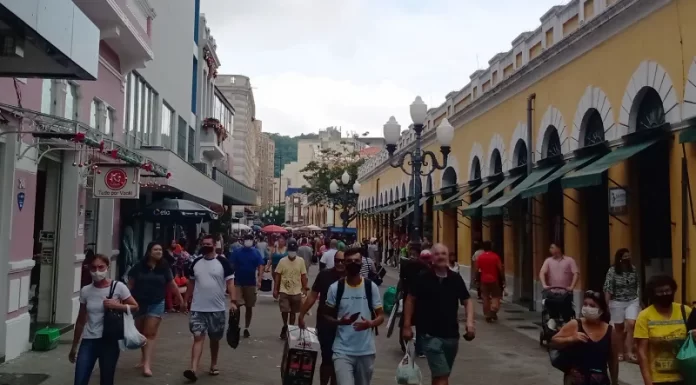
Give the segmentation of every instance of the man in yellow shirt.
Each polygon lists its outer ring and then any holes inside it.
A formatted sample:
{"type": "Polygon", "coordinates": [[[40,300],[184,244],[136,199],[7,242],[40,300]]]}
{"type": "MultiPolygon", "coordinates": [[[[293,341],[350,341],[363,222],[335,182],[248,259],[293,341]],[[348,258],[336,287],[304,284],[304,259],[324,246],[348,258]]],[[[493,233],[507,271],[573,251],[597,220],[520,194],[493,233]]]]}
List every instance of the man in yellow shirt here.
{"type": "Polygon", "coordinates": [[[635,327],[634,336],[637,342],[639,362],[644,385],[676,385],[683,384],[683,379],[678,369],[676,356],[688,336],[686,322],[691,313],[691,308],[674,302],[677,285],[673,278],[666,276],[656,276],[651,278],[647,285],[652,305],[641,311],[637,318],[635,327]]]}
{"type": "Polygon", "coordinates": [[[276,268],[274,274],[274,281],[275,285],[273,294],[274,298],[278,299],[283,323],[280,335],[281,339],[287,339],[287,324],[295,324],[296,314],[300,312],[303,295],[306,295],[307,289],[307,272],[304,260],[297,258],[298,242],[292,237],[287,243],[288,256],[281,259],[276,268]]]}

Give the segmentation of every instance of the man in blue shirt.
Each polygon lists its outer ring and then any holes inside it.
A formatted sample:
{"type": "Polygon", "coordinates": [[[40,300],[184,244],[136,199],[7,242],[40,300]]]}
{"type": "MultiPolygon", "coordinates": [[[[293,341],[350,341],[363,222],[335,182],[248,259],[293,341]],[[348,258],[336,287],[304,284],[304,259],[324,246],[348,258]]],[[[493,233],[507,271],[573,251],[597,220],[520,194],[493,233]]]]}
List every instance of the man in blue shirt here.
{"type": "Polygon", "coordinates": [[[257,296],[257,290],[261,283],[264,265],[264,260],[260,253],[254,246],[253,235],[247,234],[244,238],[244,245],[232,252],[230,261],[233,265],[235,269],[235,285],[237,294],[238,306],[245,306],[246,310],[245,315],[245,323],[244,338],[250,337],[249,329],[252,317],[252,310],[255,305],[257,296]]]}

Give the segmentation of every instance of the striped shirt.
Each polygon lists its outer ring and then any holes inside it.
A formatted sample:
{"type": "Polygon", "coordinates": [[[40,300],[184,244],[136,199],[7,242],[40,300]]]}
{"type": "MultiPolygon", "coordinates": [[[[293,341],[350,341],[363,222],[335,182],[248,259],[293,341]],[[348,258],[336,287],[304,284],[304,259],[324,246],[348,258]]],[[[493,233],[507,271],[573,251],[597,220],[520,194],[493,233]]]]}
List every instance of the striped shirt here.
{"type": "Polygon", "coordinates": [[[374,270],[375,268],[373,260],[370,258],[362,257],[362,263],[361,267],[360,274],[362,277],[367,278],[370,270],[374,270]]]}

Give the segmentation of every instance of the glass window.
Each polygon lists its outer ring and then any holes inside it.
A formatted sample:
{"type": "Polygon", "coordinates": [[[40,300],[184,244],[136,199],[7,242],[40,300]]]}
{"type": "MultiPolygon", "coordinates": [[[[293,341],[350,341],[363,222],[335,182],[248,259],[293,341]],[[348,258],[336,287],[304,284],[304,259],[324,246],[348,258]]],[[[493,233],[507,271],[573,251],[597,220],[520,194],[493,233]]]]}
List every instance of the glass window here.
{"type": "Polygon", "coordinates": [[[42,83],[42,93],[41,108],[41,112],[45,114],[51,114],[53,105],[53,81],[49,79],[44,79],[42,83]]]}
{"type": "Polygon", "coordinates": [[[107,135],[111,135],[113,126],[114,120],[115,111],[114,110],[110,108],[106,108],[105,110],[106,116],[103,132],[107,135]]]}
{"type": "Polygon", "coordinates": [[[99,113],[98,105],[98,101],[94,99],[93,99],[90,106],[90,122],[89,124],[91,128],[99,129],[98,124],[99,119],[98,118],[98,111],[99,113]]]}
{"type": "Polygon", "coordinates": [[[67,119],[76,119],[76,107],[77,95],[76,85],[72,84],[73,83],[68,83],[66,87],[65,105],[64,116],[67,119]]]}
{"type": "Polygon", "coordinates": [[[172,144],[172,139],[171,135],[172,127],[172,122],[174,113],[173,110],[163,103],[161,110],[161,125],[160,129],[161,141],[161,145],[166,148],[171,148],[172,144]]]}
{"type": "Polygon", "coordinates": [[[187,139],[187,125],[185,120],[181,117],[179,117],[178,125],[177,142],[177,153],[182,159],[186,159],[187,139]]]}
{"type": "Polygon", "coordinates": [[[190,140],[188,142],[188,162],[191,163],[197,162],[194,156],[195,152],[195,130],[191,127],[189,127],[189,136],[190,140]]]}
{"type": "MultiPolygon", "coordinates": [[[[129,74],[128,79],[128,100],[127,104],[128,114],[128,121],[126,127],[126,131],[128,135],[132,137],[134,131],[135,121],[135,99],[136,101],[135,92],[135,85],[134,78],[133,74],[129,74]]],[[[129,138],[126,139],[130,142],[129,138]]]]}
{"type": "Polygon", "coordinates": [[[138,148],[142,140],[141,137],[141,129],[142,109],[142,105],[141,101],[142,99],[142,95],[141,84],[139,80],[134,81],[135,87],[135,117],[133,129],[132,134],[135,139],[134,147],[138,148]]]}

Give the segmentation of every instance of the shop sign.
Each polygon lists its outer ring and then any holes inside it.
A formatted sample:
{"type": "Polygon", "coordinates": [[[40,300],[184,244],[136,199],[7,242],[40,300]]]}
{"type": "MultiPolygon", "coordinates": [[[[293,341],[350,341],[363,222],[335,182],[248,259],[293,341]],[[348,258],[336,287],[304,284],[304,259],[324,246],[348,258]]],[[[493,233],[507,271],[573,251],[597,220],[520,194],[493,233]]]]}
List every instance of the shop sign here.
{"type": "Polygon", "coordinates": [[[139,172],[136,167],[128,166],[113,166],[109,167],[100,167],[101,174],[95,175],[93,189],[93,198],[99,198],[124,199],[138,199],[140,190],[139,177],[139,172]]]}
{"type": "Polygon", "coordinates": [[[626,214],[628,209],[628,204],[627,200],[628,198],[626,190],[622,188],[611,188],[608,190],[609,198],[609,213],[613,215],[619,215],[626,214]]]}

